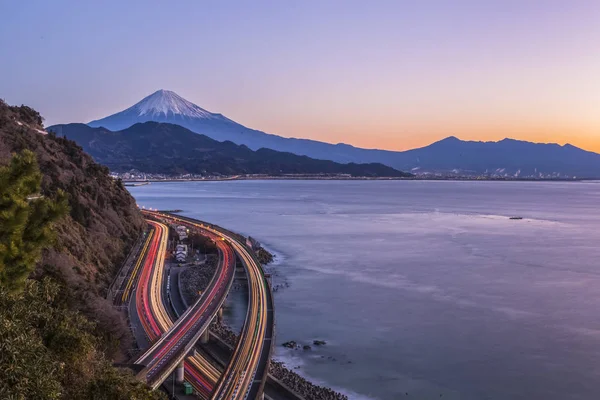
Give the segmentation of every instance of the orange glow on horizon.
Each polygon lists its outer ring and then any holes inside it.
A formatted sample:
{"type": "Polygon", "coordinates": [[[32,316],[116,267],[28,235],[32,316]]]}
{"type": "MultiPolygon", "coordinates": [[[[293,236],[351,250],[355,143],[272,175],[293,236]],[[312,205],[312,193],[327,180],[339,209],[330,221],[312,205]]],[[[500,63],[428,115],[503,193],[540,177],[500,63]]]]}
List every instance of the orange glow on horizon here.
{"type": "MultiPolygon", "coordinates": [[[[584,150],[600,153],[600,126],[597,130],[590,126],[577,126],[556,124],[550,127],[538,126],[534,124],[511,124],[488,126],[484,124],[456,124],[438,127],[433,124],[415,124],[411,127],[407,124],[399,127],[363,124],[355,126],[332,125],[326,126],[308,123],[289,126],[282,121],[276,125],[262,130],[283,136],[308,139],[336,144],[343,143],[362,148],[396,151],[403,151],[427,146],[450,136],[454,136],[465,141],[498,141],[507,138],[538,143],[556,143],[560,145],[570,144],[584,150]]],[[[268,123],[261,125],[273,125],[268,123]]]]}
{"type": "Polygon", "coordinates": [[[358,147],[372,149],[378,149],[396,151],[404,151],[427,146],[450,136],[454,136],[464,141],[499,141],[506,138],[538,143],[555,143],[561,145],[570,144],[585,150],[600,153],[600,135],[593,137],[585,132],[577,131],[570,131],[567,135],[563,131],[550,133],[550,130],[530,131],[525,135],[522,130],[515,129],[511,131],[488,131],[484,136],[478,131],[447,131],[437,134],[422,132],[404,135],[400,138],[396,138],[386,135],[372,135],[366,136],[359,133],[350,133],[339,135],[340,140],[332,140],[333,143],[343,142],[358,147]]]}

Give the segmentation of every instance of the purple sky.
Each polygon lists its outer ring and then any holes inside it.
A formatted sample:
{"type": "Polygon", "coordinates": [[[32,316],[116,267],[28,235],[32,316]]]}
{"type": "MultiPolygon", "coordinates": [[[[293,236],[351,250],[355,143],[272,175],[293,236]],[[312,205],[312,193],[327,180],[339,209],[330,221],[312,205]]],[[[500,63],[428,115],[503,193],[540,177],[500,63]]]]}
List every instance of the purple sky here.
{"type": "Polygon", "coordinates": [[[424,145],[452,134],[464,139],[494,140],[509,137],[537,141],[570,143],[600,152],[600,1],[554,0],[450,1],[232,1],[214,2],[192,1],[52,1],[0,1],[0,96],[12,104],[29,104],[44,114],[47,124],[89,121],[122,110],[159,88],[172,90],[205,109],[225,115],[249,127],[276,134],[390,149],[403,149],[424,145]]]}

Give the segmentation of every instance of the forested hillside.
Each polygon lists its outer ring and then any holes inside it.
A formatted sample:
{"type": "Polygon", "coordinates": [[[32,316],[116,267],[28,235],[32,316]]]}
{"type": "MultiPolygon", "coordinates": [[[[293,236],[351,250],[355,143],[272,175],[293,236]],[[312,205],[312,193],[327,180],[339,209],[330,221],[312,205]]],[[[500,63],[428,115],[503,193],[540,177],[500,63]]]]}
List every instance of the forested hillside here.
{"type": "Polygon", "coordinates": [[[130,337],[123,317],[103,296],[127,251],[145,226],[133,199],[121,183],[110,178],[106,168],[97,164],[72,141],[44,134],[40,115],[27,106],[12,107],[0,102],[0,398],[123,399],[142,399],[160,397],[127,373],[111,366],[113,360],[122,356],[121,350],[130,346],[130,337]]]}
{"type": "Polygon", "coordinates": [[[321,160],[263,148],[254,151],[243,145],[237,145],[231,142],[220,142],[203,135],[195,133],[181,126],[168,123],[147,122],[137,124],[121,131],[113,132],[103,128],[92,128],[83,124],[56,125],[47,128],[59,135],[64,135],[80,144],[97,161],[117,172],[124,172],[133,169],[148,173],[173,174],[183,174],[187,173],[214,175],[264,174],[275,176],[285,174],[345,174],[357,177],[407,177],[411,175],[378,163],[362,164],[342,164],[327,160],[321,160]]]}

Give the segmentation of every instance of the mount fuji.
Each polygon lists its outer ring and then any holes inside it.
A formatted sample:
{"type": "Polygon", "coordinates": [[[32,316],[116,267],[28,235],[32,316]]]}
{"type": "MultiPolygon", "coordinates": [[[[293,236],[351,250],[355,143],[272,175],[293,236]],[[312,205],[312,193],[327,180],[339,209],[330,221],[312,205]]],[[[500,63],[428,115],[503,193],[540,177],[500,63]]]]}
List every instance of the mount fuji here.
{"type": "Polygon", "coordinates": [[[381,163],[399,170],[410,171],[420,175],[436,174],[447,175],[481,175],[499,177],[549,178],[554,177],[600,177],[600,155],[569,145],[535,143],[506,139],[496,142],[463,141],[454,137],[450,137],[421,148],[405,151],[391,151],[359,148],[344,144],[333,144],[305,139],[287,138],[248,128],[220,114],[208,111],[183,98],[174,92],[166,90],[158,90],[127,109],[107,117],[87,123],[91,127],[103,127],[112,131],[121,131],[135,124],[152,121],[180,125],[196,133],[205,135],[220,142],[229,141],[256,150],[263,148],[342,163],[381,163]]]}
{"type": "Polygon", "coordinates": [[[87,124],[91,127],[103,127],[112,131],[119,131],[127,128],[137,123],[142,123],[151,121],[176,124],[184,127],[196,133],[203,134],[217,141],[230,141],[240,145],[244,145],[253,150],[264,148],[307,156],[318,159],[330,160],[342,163],[358,162],[363,163],[370,159],[376,159],[385,154],[398,154],[394,152],[379,150],[366,150],[343,144],[336,145],[307,139],[287,138],[248,128],[220,114],[208,111],[185,99],[172,91],[161,89],[144,98],[139,102],[125,110],[101,119],[92,121],[87,124]]]}
{"type": "MultiPolygon", "coordinates": [[[[119,131],[127,128],[137,123],[152,122],[170,123],[182,126],[196,133],[203,134],[217,141],[230,141],[237,144],[246,146],[253,150],[264,148],[297,154],[325,160],[334,160],[329,149],[332,145],[320,142],[302,139],[290,139],[248,128],[220,114],[208,111],[185,99],[172,91],[161,89],[151,94],[125,110],[101,119],[92,121],[86,124],[91,127],[103,127],[112,131],[119,131]]],[[[348,163],[355,160],[343,157],[335,157],[337,162],[348,163]]]]}
{"type": "Polygon", "coordinates": [[[200,133],[213,132],[213,135],[220,135],[224,131],[238,131],[248,129],[220,114],[212,113],[192,103],[172,91],[161,89],[144,98],[139,102],[125,110],[101,119],[89,122],[88,125],[92,127],[103,127],[113,131],[119,131],[138,123],[142,123],[151,121],[177,124],[200,133]]]}

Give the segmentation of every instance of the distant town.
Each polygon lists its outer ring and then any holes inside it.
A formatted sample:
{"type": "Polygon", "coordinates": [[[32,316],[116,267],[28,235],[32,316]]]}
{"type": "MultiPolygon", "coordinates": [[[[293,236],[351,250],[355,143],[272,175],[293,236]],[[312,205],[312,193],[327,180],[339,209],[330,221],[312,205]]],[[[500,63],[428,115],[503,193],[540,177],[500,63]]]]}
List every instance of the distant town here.
{"type": "Polygon", "coordinates": [[[525,180],[529,181],[548,180],[570,181],[581,180],[575,176],[569,176],[558,173],[547,174],[539,173],[536,175],[511,175],[506,173],[498,172],[477,175],[463,174],[456,172],[449,173],[433,172],[422,172],[416,173],[411,177],[358,177],[347,174],[283,174],[279,175],[257,174],[224,175],[214,174],[179,174],[175,175],[169,174],[146,173],[134,170],[118,173],[112,171],[111,176],[115,179],[120,179],[124,182],[134,184],[142,184],[151,182],[184,181],[213,181],[236,180],[292,180],[296,179],[301,180],[503,180],[518,181],[525,180]]]}

